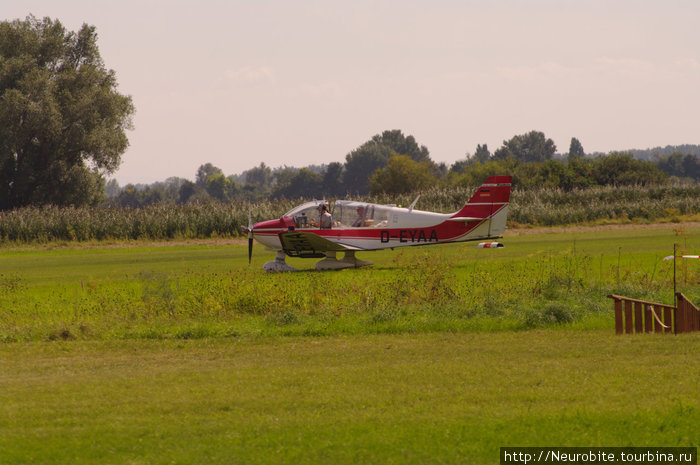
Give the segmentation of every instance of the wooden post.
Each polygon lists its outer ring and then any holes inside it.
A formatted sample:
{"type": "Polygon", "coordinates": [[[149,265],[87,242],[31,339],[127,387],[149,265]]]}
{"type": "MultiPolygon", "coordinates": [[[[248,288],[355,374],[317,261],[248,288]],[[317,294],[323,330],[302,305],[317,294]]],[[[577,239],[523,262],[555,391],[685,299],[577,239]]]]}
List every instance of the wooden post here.
{"type": "Polygon", "coordinates": [[[663,313],[663,318],[664,324],[668,327],[664,329],[664,333],[669,333],[673,332],[672,312],[670,308],[664,308],[663,313]]]}
{"type": "Polygon", "coordinates": [[[639,302],[635,302],[634,304],[635,332],[639,334],[643,332],[643,325],[642,308],[642,304],[639,302]]]}
{"type": "Polygon", "coordinates": [[[685,302],[681,295],[676,294],[676,303],[677,301],[675,312],[675,333],[677,334],[682,333],[686,331],[685,326],[685,302]]]}
{"type": "Polygon", "coordinates": [[[653,332],[653,319],[651,305],[645,303],[644,308],[644,314],[645,332],[648,333],[653,332]]]}
{"type": "Polygon", "coordinates": [[[632,308],[632,302],[626,299],[625,304],[625,331],[628,335],[633,333],[632,308]]]}
{"type": "Polygon", "coordinates": [[[619,299],[615,299],[614,305],[615,311],[615,330],[617,335],[623,334],[623,324],[622,305],[622,301],[619,299]]]}

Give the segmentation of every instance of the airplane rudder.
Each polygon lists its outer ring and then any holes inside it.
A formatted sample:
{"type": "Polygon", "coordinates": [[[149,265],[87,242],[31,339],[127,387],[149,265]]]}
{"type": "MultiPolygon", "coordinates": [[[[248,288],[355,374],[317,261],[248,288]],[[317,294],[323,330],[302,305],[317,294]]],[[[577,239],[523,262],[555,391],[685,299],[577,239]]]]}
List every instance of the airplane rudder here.
{"type": "Polygon", "coordinates": [[[512,176],[490,176],[483,183],[482,187],[488,187],[491,192],[493,197],[492,201],[499,202],[509,202],[511,189],[512,176]]]}

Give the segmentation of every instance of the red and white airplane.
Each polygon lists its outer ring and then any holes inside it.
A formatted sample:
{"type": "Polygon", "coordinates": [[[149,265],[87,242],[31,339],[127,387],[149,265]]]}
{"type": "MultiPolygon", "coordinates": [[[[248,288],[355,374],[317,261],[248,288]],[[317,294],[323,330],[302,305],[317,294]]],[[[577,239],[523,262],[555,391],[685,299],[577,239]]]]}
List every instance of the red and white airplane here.
{"type": "MultiPolygon", "coordinates": [[[[344,200],[336,201],[331,212],[326,200],[317,200],[305,203],[291,210],[278,219],[260,222],[254,225],[249,218],[249,226],[241,228],[249,235],[249,262],[252,255],[253,238],[277,254],[276,259],[265,264],[264,269],[270,271],[294,271],[295,269],[285,263],[285,257],[324,258],[316,264],[316,270],[332,270],[365,266],[373,263],[357,259],[354,253],[389,248],[456,242],[492,240],[501,236],[505,230],[511,187],[511,176],[493,176],[486,179],[460,211],[450,214],[444,214],[413,209],[418,198],[407,208],[344,200]],[[338,252],[345,253],[342,259],[335,258],[338,252]]],[[[503,247],[499,242],[483,242],[478,247],[503,247]]]]}

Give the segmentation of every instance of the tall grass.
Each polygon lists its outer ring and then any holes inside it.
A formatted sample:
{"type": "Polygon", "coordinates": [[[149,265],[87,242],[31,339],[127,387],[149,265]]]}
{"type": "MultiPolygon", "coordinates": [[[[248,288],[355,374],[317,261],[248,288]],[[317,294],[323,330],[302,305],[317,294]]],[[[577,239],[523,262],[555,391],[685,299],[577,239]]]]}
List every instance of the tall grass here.
{"type": "MultiPolygon", "coordinates": [[[[237,237],[241,233],[240,226],[248,223],[249,210],[254,222],[278,217],[305,199],[258,202],[254,204],[242,203],[212,203],[180,205],[161,203],[138,209],[81,207],[58,208],[54,206],[30,207],[0,213],[0,242],[34,242],[110,240],[162,240],[184,238],[237,237]]],[[[569,191],[547,188],[513,191],[509,216],[510,225],[521,224],[552,226],[607,221],[654,221],[665,218],[672,219],[681,215],[690,215],[700,213],[700,184],[686,186],[642,187],[599,187],[569,191]]],[[[449,212],[458,210],[473,193],[473,188],[452,186],[433,188],[423,192],[417,207],[422,210],[449,212]]],[[[415,198],[415,193],[391,196],[363,197],[364,201],[408,206],[415,198]]]]}
{"type": "MultiPolygon", "coordinates": [[[[21,251],[0,260],[0,306],[5,317],[0,319],[0,342],[29,340],[167,338],[193,339],[207,337],[257,335],[315,335],[522,329],[568,324],[589,328],[611,327],[612,302],[604,296],[615,294],[668,303],[673,291],[672,263],[659,261],[658,242],[664,245],[675,237],[665,234],[628,240],[629,253],[620,265],[616,250],[607,250],[617,236],[567,249],[539,252],[540,241],[530,245],[531,235],[509,240],[510,255],[479,255],[467,244],[376,253],[380,263],[374,268],[333,273],[312,272],[272,274],[248,265],[244,247],[223,247],[187,246],[151,248],[21,251]],[[39,258],[50,270],[42,271],[34,265],[39,258]],[[657,244],[651,252],[639,252],[652,242],[657,244]]],[[[700,289],[693,285],[700,280],[700,268],[683,264],[678,271],[678,287],[693,301],[700,299],[700,289]]]]}

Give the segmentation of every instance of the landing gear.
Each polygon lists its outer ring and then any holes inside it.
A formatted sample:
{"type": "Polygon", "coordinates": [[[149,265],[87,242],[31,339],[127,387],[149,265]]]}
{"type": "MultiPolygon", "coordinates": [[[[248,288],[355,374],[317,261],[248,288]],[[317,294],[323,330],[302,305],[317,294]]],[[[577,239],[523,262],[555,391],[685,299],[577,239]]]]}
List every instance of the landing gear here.
{"type": "MultiPolygon", "coordinates": [[[[320,271],[331,270],[339,270],[349,268],[357,268],[374,264],[373,262],[356,259],[354,251],[345,251],[342,259],[338,260],[335,251],[327,251],[324,259],[316,263],[315,269],[320,271]]],[[[286,254],[282,251],[278,251],[275,260],[267,262],[263,266],[263,270],[272,272],[299,271],[295,268],[285,263],[286,254]]]]}
{"type": "Polygon", "coordinates": [[[279,272],[286,271],[299,271],[295,268],[290,266],[285,262],[286,254],[282,251],[277,251],[275,260],[267,262],[262,266],[265,271],[279,272]]]}
{"type": "Polygon", "coordinates": [[[328,251],[325,258],[317,263],[315,267],[318,271],[329,270],[337,270],[349,268],[357,268],[373,264],[373,262],[360,260],[355,257],[355,251],[348,251],[344,252],[344,257],[340,260],[336,259],[336,251],[328,251]]]}

